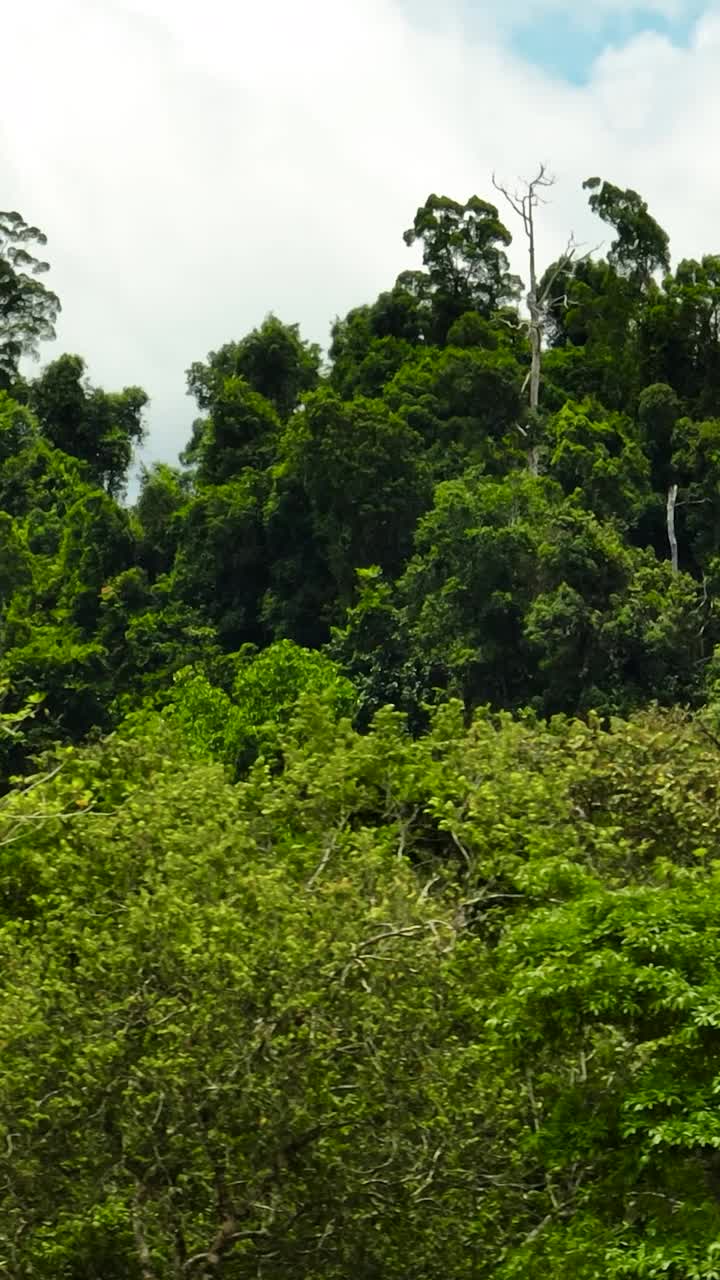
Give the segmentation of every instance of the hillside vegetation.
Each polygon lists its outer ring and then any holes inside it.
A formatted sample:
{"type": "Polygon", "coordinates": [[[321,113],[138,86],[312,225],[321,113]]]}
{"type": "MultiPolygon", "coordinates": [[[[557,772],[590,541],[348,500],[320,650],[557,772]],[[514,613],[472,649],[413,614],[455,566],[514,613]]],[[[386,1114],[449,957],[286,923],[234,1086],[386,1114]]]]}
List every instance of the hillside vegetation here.
{"type": "Polygon", "coordinates": [[[92,387],[81,356],[66,353],[27,377],[20,360],[52,336],[61,303],[45,284],[44,235],[16,213],[0,214],[0,1268],[11,1280],[288,1280],[652,1280],[718,1280],[720,1263],[720,256],[671,264],[668,238],[638,194],[596,178],[585,183],[608,242],[604,251],[540,264],[534,249],[544,170],[520,190],[464,203],[430,195],[404,237],[423,257],[377,299],[334,321],[328,357],[273,314],[187,371],[198,416],[179,462],[144,468],[136,498],[126,501],[127,474],[144,434],[145,391],[92,387]],[[531,250],[526,284],[509,272],[506,215],[531,250]]]}

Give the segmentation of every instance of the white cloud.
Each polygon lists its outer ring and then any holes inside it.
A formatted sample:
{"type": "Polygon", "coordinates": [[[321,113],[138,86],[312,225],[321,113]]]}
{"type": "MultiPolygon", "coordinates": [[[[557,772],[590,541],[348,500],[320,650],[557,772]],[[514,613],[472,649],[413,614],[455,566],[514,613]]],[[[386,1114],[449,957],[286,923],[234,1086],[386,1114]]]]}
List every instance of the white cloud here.
{"type": "Polygon", "coordinates": [[[0,117],[0,162],[5,179],[0,207],[16,207],[48,232],[53,284],[64,301],[58,347],[86,355],[93,379],[110,387],[139,381],[153,397],[151,454],[172,457],[187,439],[193,406],[184,396],[184,368],[210,348],[250,329],[271,309],[325,343],[332,316],[376,295],[411,261],[400,236],[431,189],[461,197],[489,192],[492,169],[510,180],[546,158],[560,180],[543,218],[542,242],[548,257],[560,247],[570,227],[593,244],[603,233],[588,215],[579,182],[593,172],[641,190],[682,255],[720,249],[714,225],[720,182],[713,163],[720,105],[716,71],[720,42],[720,20],[708,14],[687,51],[649,34],[603,56],[583,89],[556,82],[511,56],[494,37],[468,39],[455,13],[441,29],[420,25],[394,0],[266,0],[263,6],[239,0],[37,0],[31,11],[4,14],[0,117]]]}

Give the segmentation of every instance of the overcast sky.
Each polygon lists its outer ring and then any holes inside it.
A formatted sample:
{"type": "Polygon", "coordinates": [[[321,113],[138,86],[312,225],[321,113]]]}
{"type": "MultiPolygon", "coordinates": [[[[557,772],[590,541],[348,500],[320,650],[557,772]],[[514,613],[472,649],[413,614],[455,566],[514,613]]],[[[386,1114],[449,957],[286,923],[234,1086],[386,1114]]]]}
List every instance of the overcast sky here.
{"type": "Polygon", "coordinates": [[[47,360],[68,349],[86,357],[92,381],[109,389],[140,383],[152,397],[147,458],[174,459],[188,437],[194,407],[184,393],[184,369],[222,342],[240,337],[272,311],[326,346],[332,317],[373,298],[413,261],[401,235],[431,190],[463,200],[473,193],[492,198],[491,172],[511,181],[544,160],[559,178],[541,224],[541,255],[549,261],[571,231],[591,245],[604,233],[587,212],[581,181],[593,173],[640,190],[671,237],[674,258],[719,251],[720,7],[687,0],[594,0],[593,17],[578,17],[575,0],[167,0],[38,0],[3,13],[0,88],[0,208],[15,209],[47,231],[50,282],[64,303],[57,343],[43,351],[47,360]]]}

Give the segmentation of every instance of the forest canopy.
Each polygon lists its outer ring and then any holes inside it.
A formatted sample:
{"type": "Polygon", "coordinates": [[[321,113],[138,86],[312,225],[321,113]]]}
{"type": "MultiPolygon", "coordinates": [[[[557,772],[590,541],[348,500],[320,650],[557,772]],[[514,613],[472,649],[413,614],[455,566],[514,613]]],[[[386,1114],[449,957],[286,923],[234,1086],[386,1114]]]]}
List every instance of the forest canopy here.
{"type": "Polygon", "coordinates": [[[593,176],[584,184],[607,247],[586,254],[572,240],[555,263],[540,260],[541,198],[553,181],[543,168],[516,192],[496,183],[465,201],[431,193],[403,235],[418,257],[379,297],[333,320],[327,354],[274,314],[190,365],[186,386],[198,413],[177,461],[145,466],[131,500],[127,480],[146,433],[146,390],[93,386],[81,354],[62,353],[39,370],[23,362],[53,336],[61,302],[46,284],[45,234],[14,211],[0,216],[0,1273],[12,1280],[286,1280],[511,1280],[546,1275],[554,1280],[716,1280],[720,1276],[719,955],[720,799],[720,255],[672,262],[669,238],[638,193],[593,176]],[[528,256],[524,281],[509,268],[513,233],[528,256]]]}

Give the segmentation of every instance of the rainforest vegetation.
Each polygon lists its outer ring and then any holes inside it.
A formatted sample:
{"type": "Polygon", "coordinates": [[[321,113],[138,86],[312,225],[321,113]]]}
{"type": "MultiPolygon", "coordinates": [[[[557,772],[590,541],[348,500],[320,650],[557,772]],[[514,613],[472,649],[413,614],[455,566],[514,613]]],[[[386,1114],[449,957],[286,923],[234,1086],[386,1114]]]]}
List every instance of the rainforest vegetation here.
{"type": "Polygon", "coordinates": [[[92,386],[81,355],[63,353],[38,369],[24,360],[54,336],[60,301],[46,284],[45,235],[16,212],[0,214],[0,1274],[12,1280],[348,1280],[718,1280],[720,1268],[720,255],[672,263],[668,237],[638,193],[592,177],[585,184],[602,246],[588,254],[572,242],[554,263],[539,260],[540,198],[551,181],[543,170],[517,191],[495,187],[464,202],[431,194],[404,235],[414,263],[378,298],[333,321],[327,354],[274,314],[190,366],[186,384],[198,413],[178,462],[146,466],[130,499],[127,478],[145,434],[146,391],[92,386]],[[522,280],[509,269],[511,235],[528,265],[522,280]]]}

